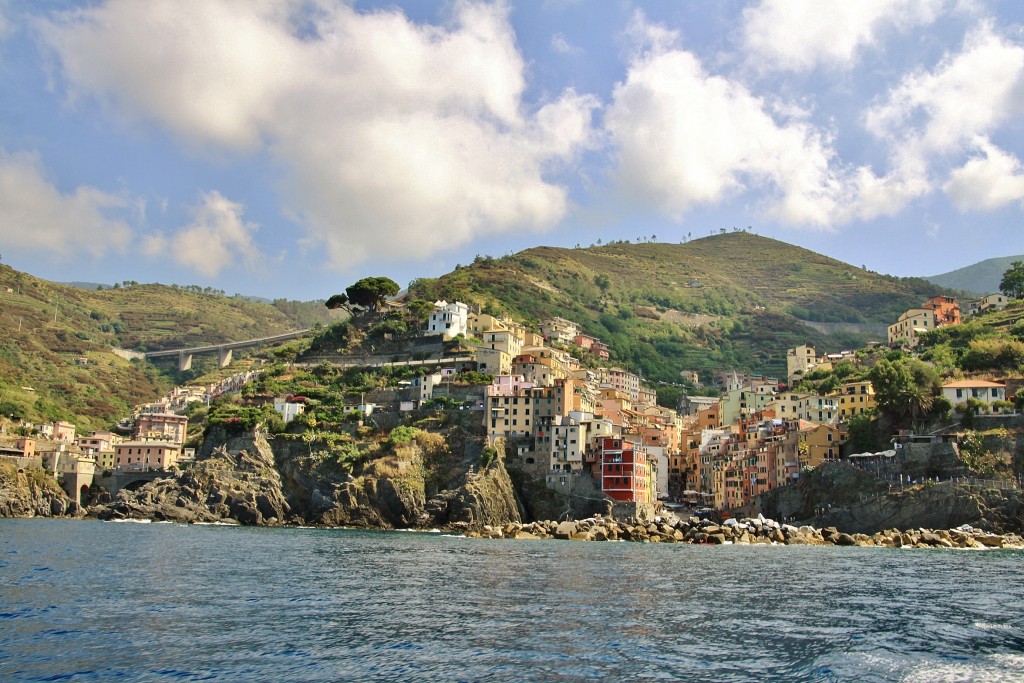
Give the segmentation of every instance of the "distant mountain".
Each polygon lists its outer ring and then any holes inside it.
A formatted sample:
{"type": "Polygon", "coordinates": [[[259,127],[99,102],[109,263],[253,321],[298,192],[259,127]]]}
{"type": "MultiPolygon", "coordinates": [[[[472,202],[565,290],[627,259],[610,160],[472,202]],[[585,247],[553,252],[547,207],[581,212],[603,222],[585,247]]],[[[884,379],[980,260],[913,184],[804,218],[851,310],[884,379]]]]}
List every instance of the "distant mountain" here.
{"type": "Polygon", "coordinates": [[[410,287],[409,298],[462,300],[486,312],[507,313],[526,322],[557,315],[580,323],[587,333],[603,339],[612,346],[613,359],[657,381],[677,381],[682,370],[698,370],[706,383],[712,370],[732,368],[784,377],[786,349],[806,342],[825,352],[857,346],[871,338],[884,340],[884,333],[868,337],[856,324],[875,330],[895,320],[900,313],[942,291],[924,279],[883,276],[780,241],[736,231],[678,244],[618,242],[596,247],[571,249],[540,247],[502,258],[478,257],[474,263],[439,278],[417,280],[410,287]],[[847,335],[829,338],[799,322],[846,323],[847,335]]]}
{"type": "Polygon", "coordinates": [[[942,274],[926,277],[925,279],[939,286],[973,293],[981,295],[999,292],[999,284],[1005,271],[1009,269],[1012,262],[1017,261],[1024,261],[1024,255],[1018,255],[988,259],[969,266],[942,274]]]}

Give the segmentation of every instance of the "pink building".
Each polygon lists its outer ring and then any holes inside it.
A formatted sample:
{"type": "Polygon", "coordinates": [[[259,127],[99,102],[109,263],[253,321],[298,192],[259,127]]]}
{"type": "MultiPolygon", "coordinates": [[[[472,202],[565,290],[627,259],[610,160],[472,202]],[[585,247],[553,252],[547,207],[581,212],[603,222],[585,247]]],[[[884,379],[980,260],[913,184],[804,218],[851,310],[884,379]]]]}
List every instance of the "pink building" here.
{"type": "Polygon", "coordinates": [[[159,439],[180,445],[185,441],[187,428],[187,417],[170,413],[142,413],[137,417],[133,435],[135,439],[159,439]]]}

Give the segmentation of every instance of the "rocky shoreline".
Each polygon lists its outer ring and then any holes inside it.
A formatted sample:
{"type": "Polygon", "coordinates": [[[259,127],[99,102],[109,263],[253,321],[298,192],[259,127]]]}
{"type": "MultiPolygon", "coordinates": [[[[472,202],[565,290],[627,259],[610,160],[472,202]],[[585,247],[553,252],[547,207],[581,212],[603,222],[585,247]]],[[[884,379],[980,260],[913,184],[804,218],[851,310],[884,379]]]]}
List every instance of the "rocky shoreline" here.
{"type": "Polygon", "coordinates": [[[605,517],[598,517],[575,521],[541,521],[525,524],[510,524],[503,526],[486,526],[480,530],[454,528],[472,538],[553,539],[580,541],[619,541],[713,545],[732,544],[803,545],[911,548],[1024,549],[1024,539],[1015,533],[995,534],[965,525],[955,529],[919,529],[903,530],[891,529],[870,535],[859,533],[849,534],[832,527],[819,528],[781,524],[760,515],[756,518],[730,519],[721,524],[700,518],[679,519],[657,518],[649,522],[625,522],[605,517]]]}

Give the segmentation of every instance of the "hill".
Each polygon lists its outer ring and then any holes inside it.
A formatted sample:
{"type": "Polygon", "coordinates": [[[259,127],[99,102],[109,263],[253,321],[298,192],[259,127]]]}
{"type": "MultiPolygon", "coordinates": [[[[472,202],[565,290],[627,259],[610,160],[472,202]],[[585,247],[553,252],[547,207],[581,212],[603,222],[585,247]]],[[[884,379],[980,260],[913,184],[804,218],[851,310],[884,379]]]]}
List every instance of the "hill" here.
{"type": "Polygon", "coordinates": [[[1018,255],[988,259],[969,266],[938,275],[929,276],[924,279],[941,287],[969,292],[979,295],[994,293],[998,292],[1001,279],[1006,270],[1010,268],[1012,261],[1024,261],[1024,255],[1018,255]]]}
{"type": "Polygon", "coordinates": [[[579,322],[586,332],[610,343],[614,359],[654,380],[676,382],[682,370],[698,370],[706,381],[709,371],[732,368],[784,377],[786,349],[808,342],[825,351],[860,345],[872,337],[856,332],[856,323],[878,328],[941,290],[920,278],[899,278],[874,273],[780,241],[736,231],[678,244],[618,242],[596,247],[571,249],[539,247],[501,258],[483,257],[440,278],[416,280],[410,287],[410,298],[462,300],[486,312],[507,314],[529,322],[556,315],[579,322]],[[851,331],[828,338],[799,321],[846,323],[851,331]]]}
{"type": "Polygon", "coordinates": [[[215,361],[196,358],[195,370],[188,374],[178,373],[173,359],[157,367],[143,362],[126,360],[112,353],[111,348],[147,351],[249,339],[307,327],[336,318],[321,302],[278,301],[270,305],[189,288],[146,283],[94,291],[42,280],[0,264],[0,321],[5,333],[0,343],[0,414],[30,420],[70,419],[82,429],[107,428],[116,417],[125,415],[134,404],[154,400],[174,382],[184,381],[205,371],[215,361]]]}

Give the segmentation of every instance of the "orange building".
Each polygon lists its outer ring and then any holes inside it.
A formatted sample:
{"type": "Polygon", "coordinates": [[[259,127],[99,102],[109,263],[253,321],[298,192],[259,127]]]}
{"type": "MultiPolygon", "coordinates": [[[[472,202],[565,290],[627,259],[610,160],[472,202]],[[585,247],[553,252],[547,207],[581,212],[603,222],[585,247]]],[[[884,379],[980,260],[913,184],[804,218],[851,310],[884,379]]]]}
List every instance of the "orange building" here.
{"type": "Polygon", "coordinates": [[[931,309],[934,313],[935,319],[935,326],[940,327],[948,325],[959,325],[961,322],[961,311],[957,299],[953,297],[939,295],[931,298],[923,304],[923,308],[931,309]]]}

